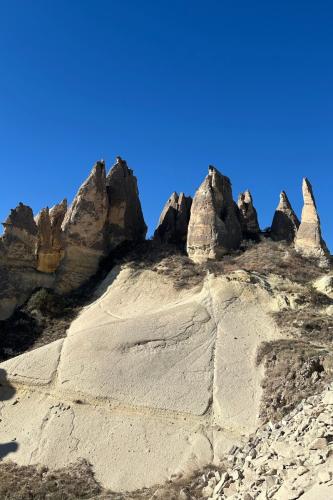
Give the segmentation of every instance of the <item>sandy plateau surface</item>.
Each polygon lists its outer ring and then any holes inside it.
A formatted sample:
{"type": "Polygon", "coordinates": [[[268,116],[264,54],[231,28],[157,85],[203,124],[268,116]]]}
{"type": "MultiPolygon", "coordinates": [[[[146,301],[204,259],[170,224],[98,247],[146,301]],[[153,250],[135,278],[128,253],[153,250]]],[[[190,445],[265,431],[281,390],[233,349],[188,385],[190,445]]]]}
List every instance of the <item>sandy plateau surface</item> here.
{"type": "Polygon", "coordinates": [[[71,325],[66,338],[7,361],[0,365],[2,381],[0,443],[16,442],[18,447],[15,453],[9,453],[6,458],[21,464],[43,464],[53,467],[61,467],[83,457],[93,464],[97,479],[105,486],[117,491],[130,490],[163,482],[175,472],[191,470],[209,463],[218,463],[220,455],[257,427],[263,370],[255,362],[258,347],[264,341],[278,339],[281,335],[270,315],[278,306],[278,299],[261,278],[253,279],[247,272],[239,271],[223,277],[206,276],[201,285],[191,289],[176,290],[170,278],[147,270],[139,271],[124,267],[113,270],[97,291],[96,298],[71,325]]]}

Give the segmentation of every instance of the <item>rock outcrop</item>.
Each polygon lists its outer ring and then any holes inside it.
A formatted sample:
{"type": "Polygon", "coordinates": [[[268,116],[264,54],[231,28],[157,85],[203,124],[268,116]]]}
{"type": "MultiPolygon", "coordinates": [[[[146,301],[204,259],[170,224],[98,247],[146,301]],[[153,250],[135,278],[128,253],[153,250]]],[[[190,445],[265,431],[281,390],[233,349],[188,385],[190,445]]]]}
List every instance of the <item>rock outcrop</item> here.
{"type": "Polygon", "coordinates": [[[239,195],[237,204],[240,214],[240,218],[243,236],[245,238],[257,238],[260,231],[258,220],[257,212],[253,205],[253,201],[252,196],[249,190],[239,195]]]}
{"type": "Polygon", "coordinates": [[[21,203],[14,209],[12,209],[10,214],[3,224],[4,228],[4,233],[2,240],[7,258],[11,265],[16,265],[20,267],[23,265],[29,264],[33,267],[35,266],[36,258],[36,254],[35,250],[37,241],[37,235],[38,231],[31,208],[21,203]]]}
{"type": "Polygon", "coordinates": [[[294,240],[300,224],[299,220],[292,207],[286,194],[283,190],[280,194],[280,200],[275,212],[272,223],[271,230],[271,236],[275,241],[279,241],[283,240],[292,243],[294,240]]]}
{"type": "Polygon", "coordinates": [[[54,279],[50,276],[37,271],[37,255],[36,251],[38,238],[38,228],[33,216],[33,213],[30,207],[20,203],[10,214],[3,224],[4,228],[4,233],[0,240],[0,320],[5,319],[11,315],[17,304],[22,304],[29,296],[34,289],[40,287],[51,287],[54,279]]]}
{"type": "Polygon", "coordinates": [[[193,200],[187,238],[187,250],[188,254],[193,260],[198,262],[213,258],[219,258],[224,254],[233,249],[237,249],[240,245],[242,237],[242,229],[236,211],[235,203],[232,197],[232,192],[231,183],[228,177],[224,176],[215,168],[210,165],[208,174],[197,191],[193,200]]]}
{"type": "Polygon", "coordinates": [[[105,165],[103,161],[99,161],[94,166],[89,176],[81,186],[66,214],[62,225],[65,241],[65,254],[59,270],[56,287],[59,292],[67,292],[80,286],[96,272],[101,258],[107,253],[106,240],[106,225],[109,207],[108,198],[106,187],[106,178],[105,165]]]}
{"type": "Polygon", "coordinates": [[[324,259],[329,256],[329,253],[326,245],[322,237],[321,232],[320,219],[317,210],[316,204],[311,185],[307,178],[304,178],[302,187],[304,203],[302,212],[301,223],[297,232],[295,242],[295,249],[304,256],[322,259],[324,259]]]}
{"type": "Polygon", "coordinates": [[[154,234],[154,239],[162,243],[171,243],[182,244],[186,243],[191,208],[192,202],[192,198],[186,196],[181,192],[179,196],[175,191],[167,201],[160,216],[157,228],[154,234]]]}
{"type": "Polygon", "coordinates": [[[3,225],[5,229],[4,234],[0,239],[0,275],[2,287],[0,291],[0,320],[8,317],[16,306],[26,300],[34,289],[40,287],[52,288],[61,293],[66,293],[80,286],[96,273],[102,258],[108,255],[110,251],[124,241],[136,242],[145,238],[146,230],[139,199],[136,179],[124,161],[119,158],[107,177],[104,162],[100,161],[95,164],[88,178],[82,185],[68,210],[66,200],[50,209],[44,207],[34,220],[32,209],[22,204],[13,210],[3,225]]]}
{"type": "Polygon", "coordinates": [[[139,242],[145,239],[147,228],[143,217],[137,184],[137,179],[133,174],[133,170],[128,167],[125,160],[118,156],[115,163],[107,175],[106,182],[109,205],[107,220],[107,245],[109,249],[112,249],[125,241],[139,242]]]}
{"type": "Polygon", "coordinates": [[[49,210],[48,208],[42,209],[36,218],[36,222],[38,227],[37,258],[37,270],[46,273],[52,273],[57,270],[64,255],[64,238],[62,228],[61,226],[67,210],[67,201],[63,200],[62,202],[56,205],[49,210]]]}

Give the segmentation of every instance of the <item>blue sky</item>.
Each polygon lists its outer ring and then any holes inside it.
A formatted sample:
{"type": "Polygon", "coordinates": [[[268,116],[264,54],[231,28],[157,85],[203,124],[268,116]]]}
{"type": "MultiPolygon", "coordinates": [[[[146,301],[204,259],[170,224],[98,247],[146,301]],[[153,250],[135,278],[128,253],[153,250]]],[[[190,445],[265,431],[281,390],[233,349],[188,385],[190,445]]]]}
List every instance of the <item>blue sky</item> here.
{"type": "Polygon", "coordinates": [[[333,127],[333,4],[331,0],[302,1],[194,0],[0,0],[0,221],[20,201],[27,203],[37,212],[41,207],[54,204],[66,196],[70,201],[96,159],[104,158],[109,166],[118,153],[126,159],[137,175],[144,214],[151,234],[166,199],[173,190],[193,194],[206,174],[208,164],[213,164],[232,179],[235,198],[239,191],[249,188],[252,192],[262,228],[270,225],[281,189],[286,190],[298,215],[302,208],[301,181],[303,176],[308,176],[313,185],[322,221],[323,234],[331,249],[333,245],[332,203],[333,127]]]}

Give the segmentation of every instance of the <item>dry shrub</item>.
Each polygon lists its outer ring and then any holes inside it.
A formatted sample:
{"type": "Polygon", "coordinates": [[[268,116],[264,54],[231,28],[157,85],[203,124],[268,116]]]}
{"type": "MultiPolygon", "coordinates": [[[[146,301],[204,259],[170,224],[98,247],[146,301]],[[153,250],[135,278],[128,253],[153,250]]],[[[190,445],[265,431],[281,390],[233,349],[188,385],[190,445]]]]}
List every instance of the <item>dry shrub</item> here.
{"type": "Polygon", "coordinates": [[[303,399],[320,392],[332,379],[333,357],[326,349],[300,341],[292,340],[279,340],[279,341],[263,343],[258,353],[257,363],[264,361],[265,371],[265,377],[262,384],[263,392],[260,415],[263,422],[279,420],[288,413],[303,399]]]}
{"type": "Polygon", "coordinates": [[[85,460],[79,463],[67,468],[60,469],[56,471],[50,471],[46,468],[38,468],[34,466],[19,466],[10,462],[4,462],[0,464],[0,498],[3,500],[47,500],[45,499],[60,500],[89,499],[96,498],[98,494],[102,493],[102,489],[95,479],[90,465],[85,460]]]}

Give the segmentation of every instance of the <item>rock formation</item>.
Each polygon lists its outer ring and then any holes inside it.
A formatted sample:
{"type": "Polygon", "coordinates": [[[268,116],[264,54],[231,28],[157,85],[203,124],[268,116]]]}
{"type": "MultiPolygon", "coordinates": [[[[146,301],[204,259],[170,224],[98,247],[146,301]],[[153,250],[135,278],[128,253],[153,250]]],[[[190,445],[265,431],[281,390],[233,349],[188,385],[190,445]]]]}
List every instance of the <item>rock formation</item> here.
{"type": "Polygon", "coordinates": [[[295,242],[295,249],[304,256],[325,259],[329,254],[328,250],[324,241],[322,238],[321,232],[320,219],[317,210],[316,204],[313,193],[312,187],[307,178],[304,178],[302,187],[304,203],[302,212],[301,223],[297,232],[295,242]]]}
{"type": "Polygon", "coordinates": [[[2,287],[0,291],[0,320],[9,316],[17,304],[22,304],[36,287],[53,288],[62,293],[66,293],[80,286],[96,273],[101,259],[109,254],[111,250],[124,241],[139,241],[145,238],[146,230],[139,199],[136,179],[124,161],[119,158],[107,177],[103,160],[95,164],[88,178],[82,185],[68,210],[66,200],[50,209],[44,208],[34,219],[32,209],[20,203],[3,224],[5,229],[4,234],[0,239],[0,275],[2,287]]]}
{"type": "Polygon", "coordinates": [[[17,304],[23,303],[35,288],[52,286],[53,278],[37,271],[37,256],[36,252],[38,237],[38,227],[33,217],[33,213],[30,207],[20,203],[10,214],[3,224],[4,228],[4,234],[0,239],[0,281],[1,285],[0,290],[0,320],[5,319],[11,315],[17,304]]]}
{"type": "Polygon", "coordinates": [[[4,234],[2,239],[8,261],[13,265],[21,266],[25,264],[29,264],[34,267],[36,259],[36,254],[35,250],[37,239],[37,226],[35,222],[31,208],[21,203],[14,209],[12,209],[10,214],[3,224],[4,228],[4,234]]]}
{"type": "Polygon", "coordinates": [[[56,205],[50,210],[48,208],[42,209],[36,218],[36,222],[38,227],[37,258],[37,270],[42,272],[51,273],[55,272],[59,266],[64,254],[64,239],[61,226],[67,210],[67,201],[63,200],[62,202],[56,205]]]}
{"type": "Polygon", "coordinates": [[[105,166],[104,162],[98,161],[94,166],[89,176],[81,186],[66,214],[62,225],[65,241],[65,254],[59,270],[59,274],[57,278],[57,290],[63,292],[67,292],[82,285],[89,277],[96,273],[100,260],[106,253],[106,224],[109,206],[106,185],[106,179],[105,166]]]}
{"type": "Polygon", "coordinates": [[[187,250],[188,254],[193,260],[198,262],[213,258],[218,258],[229,251],[239,247],[242,237],[242,232],[232,195],[231,183],[229,178],[220,174],[216,168],[210,166],[208,175],[197,191],[193,200],[187,238],[187,250]]]}
{"type": "Polygon", "coordinates": [[[186,243],[188,227],[192,202],[192,197],[187,197],[181,192],[179,196],[175,191],[167,201],[160,216],[157,228],[154,234],[154,239],[163,243],[171,243],[182,244],[186,243]]]}
{"type": "Polygon", "coordinates": [[[249,190],[239,195],[237,204],[239,209],[241,225],[242,229],[243,237],[248,238],[256,238],[260,232],[260,228],[258,222],[257,212],[253,205],[252,195],[249,190]]]}
{"type": "Polygon", "coordinates": [[[139,196],[136,177],[133,174],[133,170],[129,169],[126,162],[118,155],[115,163],[108,174],[106,180],[107,191],[109,203],[107,222],[108,231],[107,236],[107,244],[109,249],[113,249],[120,244],[125,241],[139,242],[145,239],[147,228],[143,216],[139,196]]]}
{"type": "Polygon", "coordinates": [[[280,200],[275,212],[272,223],[271,230],[271,237],[276,241],[284,240],[290,243],[294,241],[297,231],[299,227],[300,223],[293,209],[285,192],[283,190],[280,195],[280,200]]]}

